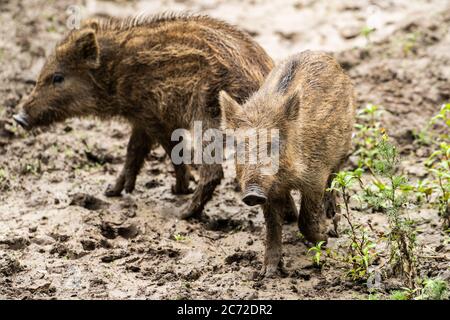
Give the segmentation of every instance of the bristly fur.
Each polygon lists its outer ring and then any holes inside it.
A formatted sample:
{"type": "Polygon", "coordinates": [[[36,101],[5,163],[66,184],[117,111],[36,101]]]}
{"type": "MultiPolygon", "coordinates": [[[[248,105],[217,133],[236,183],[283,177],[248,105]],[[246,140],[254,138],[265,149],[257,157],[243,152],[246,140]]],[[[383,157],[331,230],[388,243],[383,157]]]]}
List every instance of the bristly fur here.
{"type": "MultiPolygon", "coordinates": [[[[249,130],[256,132],[274,128],[279,130],[279,161],[278,170],[273,174],[264,174],[262,169],[266,165],[262,161],[256,164],[236,164],[237,175],[244,193],[256,197],[253,190],[258,190],[258,197],[262,199],[264,216],[266,221],[266,252],[264,262],[263,273],[272,274],[276,271],[281,259],[282,231],[283,218],[294,216],[291,212],[297,212],[290,193],[293,189],[301,193],[300,213],[297,218],[300,231],[307,240],[313,243],[328,240],[326,217],[335,219],[336,209],[335,194],[327,190],[346,157],[351,147],[351,136],[355,115],[355,102],[353,86],[350,79],[332,56],[319,52],[305,51],[280,62],[266,78],[264,83],[256,93],[242,106],[225,93],[220,93],[222,124],[232,128],[240,127],[244,134],[236,133],[240,141],[244,141],[245,134],[249,130]]],[[[245,141],[247,149],[252,147],[245,141]]]]}
{"type": "Polygon", "coordinates": [[[154,27],[158,24],[175,21],[207,21],[216,23],[220,23],[224,25],[230,26],[229,24],[217,19],[214,19],[206,15],[183,12],[178,13],[172,12],[165,12],[152,15],[151,14],[143,13],[123,18],[117,18],[113,17],[107,18],[95,18],[87,21],[84,25],[85,25],[94,20],[98,20],[98,30],[112,30],[125,31],[137,27],[154,27]]]}
{"type": "Polygon", "coordinates": [[[282,93],[284,93],[288,88],[295,76],[295,72],[297,71],[298,64],[298,60],[292,60],[287,63],[284,74],[281,78],[278,85],[278,90],[282,93]]]}
{"type": "MultiPolygon", "coordinates": [[[[124,190],[130,193],[134,188],[136,178],[149,150],[158,142],[170,156],[175,143],[171,139],[172,132],[178,128],[190,129],[194,121],[202,120],[204,130],[220,127],[220,111],[218,95],[221,90],[226,90],[235,99],[241,103],[258,89],[273,66],[273,62],[263,49],[246,33],[225,22],[202,15],[166,13],[152,16],[142,15],[122,19],[112,18],[90,19],[82,23],[80,30],[72,30],[57,47],[55,54],[48,58],[32,95],[25,104],[25,111],[28,115],[30,123],[37,126],[63,120],[70,117],[92,115],[104,119],[119,117],[128,121],[132,127],[132,134],[128,146],[126,163],[114,186],[106,191],[109,196],[119,195],[124,190]],[[63,83],[53,84],[51,79],[55,73],[63,73],[66,79],[63,83]]],[[[184,218],[200,213],[223,176],[222,165],[201,165],[199,187],[182,214],[184,218]]],[[[175,165],[176,184],[173,189],[174,193],[189,193],[190,174],[187,165],[175,165]]]]}

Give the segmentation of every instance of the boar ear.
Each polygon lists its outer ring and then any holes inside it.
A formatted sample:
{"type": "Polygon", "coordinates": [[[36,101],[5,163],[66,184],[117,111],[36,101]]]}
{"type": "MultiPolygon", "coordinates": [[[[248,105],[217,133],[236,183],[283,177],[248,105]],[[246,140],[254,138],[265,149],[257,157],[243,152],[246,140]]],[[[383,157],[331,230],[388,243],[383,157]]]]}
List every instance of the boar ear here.
{"type": "Polygon", "coordinates": [[[284,117],[289,120],[295,120],[298,118],[300,106],[300,101],[297,94],[295,93],[294,93],[287,98],[284,104],[283,111],[284,109],[284,117]]]}
{"type": "Polygon", "coordinates": [[[97,31],[100,29],[100,22],[96,19],[86,19],[88,20],[84,20],[81,25],[81,28],[89,28],[94,30],[97,31]]]}
{"type": "Polygon", "coordinates": [[[77,63],[78,65],[83,64],[90,68],[97,68],[99,65],[99,48],[94,29],[85,29],[75,33],[70,40],[61,45],[57,49],[57,56],[61,58],[69,59],[77,63]]]}
{"type": "Polygon", "coordinates": [[[223,129],[230,128],[234,129],[238,127],[238,122],[237,120],[243,108],[225,91],[221,91],[219,94],[219,101],[221,112],[221,124],[223,129]]]}

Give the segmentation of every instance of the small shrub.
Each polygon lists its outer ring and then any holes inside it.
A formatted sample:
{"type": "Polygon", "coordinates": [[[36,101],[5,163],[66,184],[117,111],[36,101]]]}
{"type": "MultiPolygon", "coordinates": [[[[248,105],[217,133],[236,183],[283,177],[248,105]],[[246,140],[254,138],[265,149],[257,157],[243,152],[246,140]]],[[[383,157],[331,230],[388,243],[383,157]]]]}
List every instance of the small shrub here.
{"type": "Polygon", "coordinates": [[[445,300],[449,299],[449,293],[448,286],[447,282],[441,279],[438,278],[434,279],[427,279],[423,281],[423,286],[420,291],[420,295],[415,299],[422,300],[445,300]]]}
{"type": "Polygon", "coordinates": [[[444,223],[444,228],[448,228],[450,225],[450,142],[450,104],[444,104],[439,112],[430,122],[429,127],[434,126],[435,127],[435,140],[436,149],[427,160],[425,163],[430,173],[434,178],[432,182],[437,193],[437,202],[438,212],[444,223]]]}
{"type": "Polygon", "coordinates": [[[398,290],[392,291],[392,292],[389,297],[390,300],[410,300],[413,298],[414,292],[414,291],[408,288],[404,288],[403,290],[398,290]]]}
{"type": "Polygon", "coordinates": [[[414,288],[417,271],[416,268],[416,257],[415,253],[416,243],[416,236],[413,221],[404,215],[404,208],[408,203],[408,192],[401,188],[407,185],[408,180],[406,176],[396,174],[397,166],[399,162],[399,155],[395,146],[390,143],[387,135],[383,135],[378,145],[379,153],[374,165],[376,174],[375,178],[380,186],[378,195],[379,201],[385,205],[386,213],[388,217],[389,229],[388,238],[390,250],[390,263],[394,270],[399,273],[406,276],[408,285],[414,288]]]}
{"type": "Polygon", "coordinates": [[[344,260],[350,263],[351,266],[347,274],[349,276],[354,280],[362,279],[366,279],[368,275],[368,269],[376,254],[372,250],[375,246],[368,236],[365,228],[360,224],[355,223],[349,208],[349,204],[350,198],[349,191],[355,181],[361,181],[363,170],[359,168],[354,171],[340,171],[333,180],[329,191],[335,191],[341,194],[344,204],[344,211],[342,214],[349,226],[349,236],[350,240],[348,246],[348,254],[344,260]]]}

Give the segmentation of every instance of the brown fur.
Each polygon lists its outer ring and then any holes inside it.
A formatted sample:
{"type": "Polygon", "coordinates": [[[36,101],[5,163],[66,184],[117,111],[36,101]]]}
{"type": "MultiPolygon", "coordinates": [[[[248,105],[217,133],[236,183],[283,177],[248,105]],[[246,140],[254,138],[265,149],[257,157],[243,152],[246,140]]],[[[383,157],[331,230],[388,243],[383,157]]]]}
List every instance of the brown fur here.
{"type": "MultiPolygon", "coordinates": [[[[242,102],[258,89],[274,64],[261,47],[246,34],[224,22],[204,16],[180,15],[165,15],[152,17],[86,21],[80,30],[72,31],[57,47],[54,54],[50,56],[41,72],[34,91],[25,103],[22,115],[27,121],[29,127],[48,125],[71,117],[94,116],[105,119],[120,117],[127,120],[132,125],[132,132],[128,147],[125,165],[115,185],[106,191],[107,196],[118,196],[124,188],[128,193],[134,189],[136,178],[147,154],[155,143],[160,143],[169,155],[172,149],[171,134],[174,129],[182,128],[189,129],[195,120],[202,120],[204,129],[219,127],[220,117],[218,94],[220,90],[225,90],[238,101],[242,102]],[[64,74],[64,82],[55,84],[51,83],[55,73],[64,74]]],[[[201,211],[223,176],[221,165],[203,165],[200,169],[200,182],[191,202],[183,212],[183,217],[189,217],[201,211]]],[[[188,193],[190,173],[184,164],[175,166],[176,183],[172,190],[176,193],[188,193]]]]}
{"type": "Polygon", "coordinates": [[[281,258],[281,229],[282,219],[291,190],[299,190],[301,194],[300,214],[298,220],[300,230],[308,240],[315,243],[327,239],[325,224],[325,216],[333,217],[336,209],[334,194],[324,192],[331,181],[333,173],[337,172],[348,154],[351,143],[351,137],[355,114],[355,104],[353,87],[349,78],[343,71],[334,58],[323,53],[307,51],[283,61],[270,73],[262,87],[242,107],[223,91],[220,95],[223,126],[233,128],[280,129],[280,161],[278,173],[271,175],[260,175],[260,165],[237,165],[237,173],[242,190],[246,190],[250,184],[257,185],[263,195],[267,197],[267,201],[263,206],[267,232],[265,261],[263,273],[272,274],[276,271],[281,258]]]}

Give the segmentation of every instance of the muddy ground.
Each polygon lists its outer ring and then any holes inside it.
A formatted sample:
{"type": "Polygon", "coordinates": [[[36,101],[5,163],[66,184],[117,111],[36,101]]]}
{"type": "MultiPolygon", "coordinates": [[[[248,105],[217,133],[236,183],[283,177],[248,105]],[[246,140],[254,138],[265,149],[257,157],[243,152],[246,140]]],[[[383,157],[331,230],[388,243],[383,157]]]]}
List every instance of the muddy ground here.
{"type": "MultiPolygon", "coordinates": [[[[160,148],[153,150],[140,176],[134,194],[112,199],[102,196],[106,185],[113,182],[123,164],[129,129],[126,124],[118,122],[103,123],[93,120],[69,120],[37,135],[23,132],[10,119],[30,91],[46,55],[67,30],[68,5],[81,5],[83,15],[104,14],[119,16],[145,11],[152,13],[168,10],[200,12],[224,19],[245,28],[276,60],[307,48],[333,52],[352,77],[357,89],[359,106],[374,102],[384,107],[382,122],[401,147],[403,169],[413,179],[427,177],[422,164],[431,150],[414,143],[414,136],[450,97],[450,4],[446,1],[399,0],[389,1],[327,1],[213,0],[115,1],[103,2],[87,1],[0,0],[0,298],[17,299],[46,298],[199,299],[365,299],[368,295],[368,284],[349,281],[340,263],[328,261],[321,270],[313,267],[307,245],[298,237],[296,225],[285,225],[283,238],[285,271],[279,279],[260,279],[256,276],[262,264],[264,229],[262,212],[244,207],[239,198],[230,168],[205,211],[209,221],[179,221],[174,212],[189,196],[173,196],[170,190],[174,177],[169,161],[160,148]],[[360,33],[366,25],[375,25],[378,29],[370,35],[370,42],[360,33]]],[[[422,276],[438,276],[450,281],[449,266],[450,249],[435,208],[412,208],[408,212],[417,222],[422,257],[419,268],[422,276]]],[[[383,213],[353,211],[357,219],[381,234],[386,231],[386,220],[383,213]]],[[[382,297],[402,285],[394,279],[377,281],[382,297]]],[[[329,247],[337,250],[346,240],[345,236],[330,241],[329,247]]],[[[377,250],[386,251],[380,243],[377,250]]]]}

